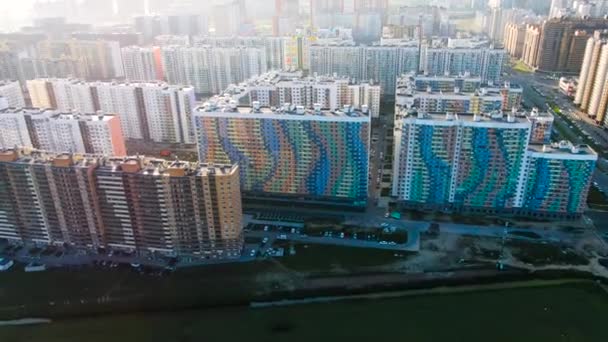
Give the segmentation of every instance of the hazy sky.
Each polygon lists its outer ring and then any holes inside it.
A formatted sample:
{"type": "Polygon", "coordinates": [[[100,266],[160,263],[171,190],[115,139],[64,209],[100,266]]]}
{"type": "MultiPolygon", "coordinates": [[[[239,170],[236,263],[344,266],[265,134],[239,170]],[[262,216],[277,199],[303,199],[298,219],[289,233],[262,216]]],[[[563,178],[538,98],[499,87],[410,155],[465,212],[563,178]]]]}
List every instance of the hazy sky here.
{"type": "Polygon", "coordinates": [[[28,11],[32,6],[35,0],[0,0],[0,30],[6,30],[17,29],[29,20],[28,15],[28,11]]]}

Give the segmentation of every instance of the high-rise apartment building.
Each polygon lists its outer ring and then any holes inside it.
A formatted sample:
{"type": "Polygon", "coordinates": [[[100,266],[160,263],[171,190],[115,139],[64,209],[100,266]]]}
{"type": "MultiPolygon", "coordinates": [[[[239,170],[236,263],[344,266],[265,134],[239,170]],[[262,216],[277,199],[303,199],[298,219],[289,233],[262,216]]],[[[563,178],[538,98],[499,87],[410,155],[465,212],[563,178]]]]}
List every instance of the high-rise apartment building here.
{"type": "Polygon", "coordinates": [[[591,38],[588,39],[584,53],[584,57],[579,78],[579,83],[575,97],[574,103],[580,105],[580,108],[599,123],[604,124],[608,107],[608,79],[606,75],[608,71],[608,52],[607,35],[605,31],[596,31],[591,38]]]}
{"type": "Polygon", "coordinates": [[[8,50],[0,49],[0,78],[6,80],[18,80],[21,82],[25,82],[25,77],[21,71],[20,64],[20,58],[17,52],[8,50]]]}
{"type": "Polygon", "coordinates": [[[20,83],[17,81],[0,81],[0,97],[3,97],[6,101],[9,107],[17,108],[21,108],[26,106],[23,94],[20,83]]]}
{"type": "Polygon", "coordinates": [[[284,69],[284,56],[285,46],[283,37],[266,37],[264,40],[264,46],[266,50],[267,66],[267,70],[280,70],[284,69]]]}
{"type": "Polygon", "coordinates": [[[413,47],[377,46],[373,46],[366,49],[366,70],[365,79],[370,79],[379,84],[384,95],[392,95],[395,93],[396,79],[400,74],[409,72],[417,69],[418,57],[419,50],[413,47]]]}
{"type": "Polygon", "coordinates": [[[531,112],[519,112],[513,111],[513,115],[518,116],[524,116],[531,122],[531,127],[530,144],[549,144],[551,141],[553,126],[555,118],[552,114],[545,112],[540,112],[537,108],[533,108],[531,112]]]}
{"type": "Polygon", "coordinates": [[[119,43],[115,41],[106,41],[102,40],[92,41],[71,39],[62,43],[68,52],[67,56],[79,60],[84,64],[86,72],[86,78],[92,80],[105,80],[124,77],[124,72],[119,43]]]}
{"type": "Polygon", "coordinates": [[[134,17],[134,26],[137,32],[141,32],[145,42],[150,43],[158,36],[164,35],[181,36],[188,36],[209,35],[209,19],[206,15],[187,13],[173,13],[169,15],[159,15],[155,14],[138,16],[134,17]]]}
{"type": "Polygon", "coordinates": [[[0,108],[0,147],[4,148],[23,147],[32,148],[33,146],[30,136],[27,119],[21,112],[8,110],[7,108],[0,108]]]}
{"type": "Polygon", "coordinates": [[[346,107],[341,110],[332,111],[322,110],[319,105],[311,110],[287,104],[278,109],[263,107],[256,101],[251,107],[241,107],[231,98],[216,97],[195,112],[195,117],[199,154],[199,159],[203,162],[238,163],[241,170],[241,186],[245,196],[252,198],[267,198],[271,200],[301,201],[364,208],[367,200],[369,146],[371,120],[369,114],[346,107]]]}
{"type": "Polygon", "coordinates": [[[583,62],[586,44],[589,37],[589,32],[608,28],[608,19],[598,18],[554,18],[544,22],[539,43],[537,61],[536,65],[540,71],[551,72],[580,73],[583,62]]]}
{"type": "Polygon", "coordinates": [[[125,78],[128,80],[139,81],[144,81],[163,80],[164,76],[161,51],[159,47],[144,47],[130,46],[121,49],[123,63],[124,63],[125,78]]]}
{"type": "Polygon", "coordinates": [[[101,155],[111,155],[122,156],[126,155],[126,148],[118,116],[105,114],[101,112],[84,114],[76,113],[62,113],[57,111],[41,109],[17,109],[11,108],[0,111],[0,130],[3,136],[0,140],[0,148],[7,148],[20,147],[35,148],[47,151],[79,153],[89,153],[101,155]]]}
{"type": "Polygon", "coordinates": [[[468,211],[485,213],[504,212],[537,216],[559,216],[574,217],[582,215],[597,155],[587,147],[576,148],[566,143],[560,144],[570,146],[568,151],[561,147],[537,147],[529,143],[532,125],[527,116],[517,116],[513,114],[469,115],[445,113],[437,114],[402,110],[395,133],[394,175],[393,194],[405,206],[438,210],[468,211]]]}
{"type": "Polygon", "coordinates": [[[53,92],[51,86],[44,80],[40,79],[38,80],[27,80],[27,86],[28,92],[30,96],[33,107],[38,108],[56,108],[56,103],[52,103],[52,97],[50,96],[53,92]]]}
{"type": "Polygon", "coordinates": [[[209,47],[164,47],[162,51],[163,63],[167,80],[172,84],[187,84],[192,85],[197,93],[208,94],[215,94],[220,93],[230,84],[238,83],[267,71],[266,52],[264,47],[213,48],[209,47]]]}
{"type": "Polygon", "coordinates": [[[287,73],[274,71],[251,79],[227,90],[233,93],[233,98],[241,104],[251,105],[256,102],[263,107],[280,107],[287,103],[309,109],[319,106],[325,110],[338,110],[351,105],[354,109],[368,111],[372,117],[377,117],[380,113],[380,86],[368,83],[360,83],[352,82],[347,78],[319,76],[315,77],[302,77],[301,73],[287,73]]]}
{"type": "Polygon", "coordinates": [[[526,24],[514,22],[509,22],[505,27],[505,31],[503,44],[505,48],[510,55],[515,58],[521,58],[523,54],[524,48],[524,44],[526,36],[526,24]]]}
{"type": "Polygon", "coordinates": [[[216,5],[213,8],[213,14],[215,31],[215,35],[228,37],[233,36],[237,36],[244,32],[244,27],[247,17],[246,5],[244,0],[231,0],[225,3],[216,5]]]}
{"type": "Polygon", "coordinates": [[[299,19],[299,0],[275,0],[275,14],[273,17],[273,36],[283,36],[288,35],[294,33],[298,23],[299,19]]]}
{"type": "Polygon", "coordinates": [[[399,109],[415,109],[425,112],[445,112],[478,114],[496,111],[510,111],[514,108],[519,109],[523,96],[523,88],[517,85],[505,82],[503,86],[489,86],[483,83],[479,77],[475,78],[471,77],[427,76],[408,74],[399,78],[397,82],[396,105],[399,109]]]}
{"type": "Polygon", "coordinates": [[[243,243],[241,207],[238,166],[196,164],[177,161],[170,162],[137,157],[133,158],[100,157],[91,155],[40,153],[12,149],[0,151],[0,186],[7,191],[0,192],[0,237],[19,242],[60,245],[67,244],[79,249],[89,249],[95,251],[100,247],[139,253],[160,253],[170,256],[183,255],[213,258],[239,257],[243,243]]]}
{"type": "Polygon", "coordinates": [[[505,50],[491,47],[457,47],[433,46],[425,45],[422,49],[420,65],[420,71],[426,75],[436,76],[451,75],[459,75],[467,73],[472,76],[481,77],[482,81],[487,82],[499,82],[502,77],[503,67],[507,60],[507,56],[505,50]]]}
{"type": "Polygon", "coordinates": [[[310,70],[310,45],[314,42],[314,37],[300,33],[295,35],[283,38],[283,65],[285,69],[292,70],[310,70]]]}
{"type": "Polygon", "coordinates": [[[296,106],[302,106],[307,109],[311,109],[318,105],[324,110],[338,110],[350,105],[357,110],[366,110],[374,117],[379,117],[381,91],[380,86],[368,83],[357,83],[345,78],[320,76],[314,77],[302,77],[300,73],[287,73],[274,71],[251,79],[227,90],[242,105],[251,105],[256,102],[263,107],[280,107],[287,103],[296,106]]]}
{"type": "Polygon", "coordinates": [[[541,39],[542,26],[534,24],[527,24],[526,27],[524,42],[521,60],[530,67],[536,67],[537,63],[539,47],[540,37],[541,39]]]}
{"type": "Polygon", "coordinates": [[[194,89],[190,87],[171,86],[164,83],[124,83],[102,82],[84,82],[76,80],[56,79],[41,79],[27,82],[33,104],[42,108],[51,108],[63,111],[77,110],[83,112],[90,112],[100,110],[107,113],[117,113],[121,119],[122,130],[126,139],[141,139],[159,142],[185,143],[189,144],[194,143],[194,131],[192,125],[192,114],[195,104],[195,96],[194,89]]]}
{"type": "Polygon", "coordinates": [[[357,46],[349,46],[313,45],[311,49],[311,73],[321,75],[335,75],[343,77],[349,77],[355,81],[366,80],[371,80],[381,86],[381,90],[384,95],[393,95],[395,91],[396,79],[401,74],[416,71],[418,64],[418,48],[397,46],[375,46],[371,47],[357,46]]]}
{"type": "Polygon", "coordinates": [[[563,141],[557,144],[547,145],[531,145],[528,150],[525,183],[525,195],[522,205],[532,216],[544,213],[579,214],[583,213],[587,206],[587,196],[597,160],[597,154],[587,146],[575,146],[568,142],[563,141]]]}
{"type": "Polygon", "coordinates": [[[441,36],[449,36],[451,30],[449,16],[447,8],[436,5],[430,5],[426,6],[401,6],[396,13],[391,12],[388,16],[386,28],[394,34],[393,38],[402,38],[419,39],[420,37],[427,38],[441,36]]]}

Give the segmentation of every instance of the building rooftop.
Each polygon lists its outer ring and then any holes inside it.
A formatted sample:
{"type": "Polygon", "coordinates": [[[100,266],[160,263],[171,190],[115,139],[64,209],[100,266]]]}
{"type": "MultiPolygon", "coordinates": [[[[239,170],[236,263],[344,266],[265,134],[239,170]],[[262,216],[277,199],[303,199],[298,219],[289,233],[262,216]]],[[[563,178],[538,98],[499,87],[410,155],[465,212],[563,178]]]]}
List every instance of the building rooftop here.
{"type": "Polygon", "coordinates": [[[126,81],[122,82],[114,81],[110,82],[100,81],[91,81],[91,82],[79,79],[69,78],[39,78],[31,81],[48,82],[62,82],[69,83],[73,85],[94,86],[106,85],[107,86],[121,86],[126,87],[130,86],[137,87],[156,87],[164,89],[170,89],[189,90],[194,88],[190,86],[173,85],[160,81],[136,82],[132,82],[126,81]]]}
{"type": "Polygon", "coordinates": [[[75,112],[71,113],[58,113],[52,117],[56,119],[68,120],[89,121],[94,122],[98,121],[100,122],[105,121],[109,121],[113,119],[118,117],[117,115],[104,113],[104,112],[99,111],[95,113],[79,113],[75,112]]]}
{"type": "Polygon", "coordinates": [[[489,122],[511,124],[526,123],[530,122],[526,116],[506,115],[499,111],[477,115],[476,114],[462,113],[456,113],[444,112],[440,113],[434,112],[427,113],[414,110],[407,111],[400,112],[404,119],[432,120],[436,121],[473,122],[489,122]]]}
{"type": "Polygon", "coordinates": [[[597,159],[598,154],[590,147],[587,145],[575,145],[569,141],[561,141],[559,142],[546,145],[534,144],[529,145],[529,150],[532,152],[541,153],[547,157],[552,156],[558,157],[559,156],[586,156],[592,159],[597,159]]]}
{"type": "Polygon", "coordinates": [[[353,82],[353,80],[348,77],[335,76],[323,76],[315,75],[304,77],[301,71],[272,71],[261,75],[253,77],[237,85],[230,85],[224,93],[229,94],[238,94],[242,92],[246,92],[248,87],[266,87],[299,84],[332,84],[338,82],[347,82],[350,84],[367,84],[367,82],[353,82]]]}
{"type": "Polygon", "coordinates": [[[64,113],[60,111],[50,109],[38,108],[31,108],[12,108],[0,109],[0,116],[5,115],[28,115],[34,117],[38,116],[41,117],[46,117],[55,119],[89,121],[108,121],[118,116],[100,111],[93,113],[82,113],[74,111],[64,113]]]}
{"type": "Polygon", "coordinates": [[[0,80],[0,87],[7,85],[12,85],[16,83],[17,82],[19,81],[13,80],[0,80]]]}
{"type": "Polygon", "coordinates": [[[51,117],[59,112],[50,109],[40,108],[27,107],[25,108],[7,108],[0,111],[0,115],[10,115],[17,114],[21,115],[40,116],[44,116],[51,117]]]}
{"type": "Polygon", "coordinates": [[[537,121],[549,121],[553,122],[555,119],[554,115],[548,112],[540,112],[537,108],[533,108],[530,112],[524,111],[514,112],[516,116],[524,116],[528,117],[537,121]]]}
{"type": "Polygon", "coordinates": [[[68,167],[72,166],[81,167],[100,166],[98,167],[110,172],[116,172],[139,173],[145,175],[176,177],[191,175],[207,175],[211,174],[220,175],[227,175],[238,172],[238,165],[198,163],[189,162],[177,160],[171,161],[160,159],[150,158],[143,156],[119,157],[107,157],[99,155],[63,153],[54,153],[21,148],[19,149],[0,149],[0,162],[12,162],[22,164],[51,164],[55,167],[68,167]]]}
{"type": "Polygon", "coordinates": [[[303,106],[297,106],[287,103],[278,108],[270,107],[262,107],[258,101],[254,101],[251,106],[238,106],[237,101],[228,96],[215,96],[201,106],[195,109],[195,113],[233,113],[239,116],[271,115],[282,116],[290,115],[294,117],[314,117],[337,118],[369,118],[369,108],[364,105],[361,110],[353,108],[352,106],[346,106],[339,110],[328,110],[321,108],[321,104],[315,104],[312,110],[303,106]]]}
{"type": "Polygon", "coordinates": [[[446,76],[429,76],[408,74],[410,75],[403,75],[397,80],[396,96],[414,96],[417,94],[424,94],[427,96],[440,96],[459,95],[468,96],[472,95],[483,96],[499,96],[503,90],[507,89],[511,92],[523,92],[523,88],[517,84],[509,82],[505,82],[500,85],[495,85],[491,83],[482,83],[480,78],[467,75],[463,75],[454,77],[446,76]],[[430,85],[423,89],[424,85],[433,82],[444,82],[453,87],[446,91],[445,84],[440,91],[434,91],[430,85]],[[465,87],[470,89],[462,89],[456,84],[461,84],[462,81],[465,87]],[[474,87],[475,91],[469,91],[474,87]]]}

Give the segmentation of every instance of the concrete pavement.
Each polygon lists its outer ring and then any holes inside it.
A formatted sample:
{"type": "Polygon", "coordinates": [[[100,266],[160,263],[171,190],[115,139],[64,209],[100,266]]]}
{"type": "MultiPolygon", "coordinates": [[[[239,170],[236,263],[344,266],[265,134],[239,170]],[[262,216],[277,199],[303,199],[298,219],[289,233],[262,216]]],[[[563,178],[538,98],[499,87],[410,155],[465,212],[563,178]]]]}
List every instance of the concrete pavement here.
{"type": "Polygon", "coordinates": [[[338,246],[359,248],[378,249],[399,251],[412,252],[416,252],[420,250],[420,232],[416,230],[413,230],[408,232],[408,242],[404,244],[396,244],[392,245],[388,244],[381,244],[377,241],[372,241],[348,238],[322,237],[310,236],[299,234],[295,234],[280,232],[251,231],[246,233],[246,237],[262,238],[269,238],[267,245],[270,246],[272,241],[283,240],[306,244],[317,244],[338,246]],[[282,239],[277,238],[282,235],[286,237],[282,239]]]}

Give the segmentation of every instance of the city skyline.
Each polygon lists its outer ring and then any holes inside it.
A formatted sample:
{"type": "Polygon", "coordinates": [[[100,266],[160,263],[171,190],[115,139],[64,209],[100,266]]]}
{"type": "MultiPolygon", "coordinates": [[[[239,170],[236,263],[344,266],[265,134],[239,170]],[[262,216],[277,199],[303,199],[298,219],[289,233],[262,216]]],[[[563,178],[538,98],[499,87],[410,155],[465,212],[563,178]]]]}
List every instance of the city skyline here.
{"type": "Polygon", "coordinates": [[[608,333],[602,325],[607,306],[608,264],[608,0],[24,0],[14,4],[0,0],[0,309],[0,340],[5,341],[271,341],[332,340],[493,341],[607,341],[608,333]]]}

